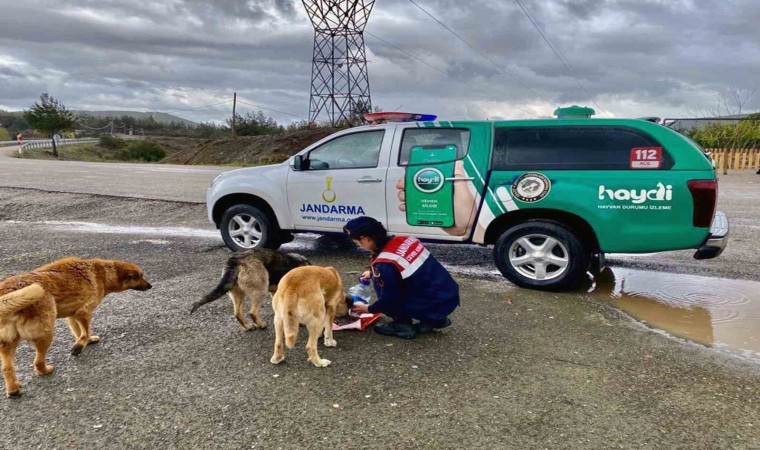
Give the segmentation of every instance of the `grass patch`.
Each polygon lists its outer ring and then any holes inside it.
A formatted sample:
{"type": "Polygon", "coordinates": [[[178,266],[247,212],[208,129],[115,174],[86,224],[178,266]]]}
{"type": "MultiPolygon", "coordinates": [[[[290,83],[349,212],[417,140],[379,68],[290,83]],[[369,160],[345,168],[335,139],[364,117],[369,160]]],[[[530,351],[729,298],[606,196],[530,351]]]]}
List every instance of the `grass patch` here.
{"type": "Polygon", "coordinates": [[[26,149],[23,155],[15,155],[22,158],[38,159],[82,161],[93,162],[156,162],[166,156],[166,152],[156,143],[141,141],[133,141],[125,148],[105,148],[97,143],[87,143],[62,146],[58,147],[59,158],[55,158],[52,154],[52,148],[36,149],[26,149]]]}

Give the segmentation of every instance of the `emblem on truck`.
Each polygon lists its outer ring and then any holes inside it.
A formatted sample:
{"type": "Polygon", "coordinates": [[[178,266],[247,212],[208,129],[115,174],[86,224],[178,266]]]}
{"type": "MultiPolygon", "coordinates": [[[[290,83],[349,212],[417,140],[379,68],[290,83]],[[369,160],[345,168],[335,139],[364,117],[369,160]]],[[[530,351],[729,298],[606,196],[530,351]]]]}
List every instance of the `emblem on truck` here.
{"type": "Polygon", "coordinates": [[[540,173],[525,173],[518,178],[512,185],[511,190],[513,197],[523,202],[530,203],[538,202],[547,196],[551,189],[551,182],[547,177],[540,173]]]}
{"type": "Polygon", "coordinates": [[[324,190],[322,194],[322,198],[326,203],[331,203],[335,201],[337,197],[336,193],[331,189],[331,186],[333,178],[331,175],[326,178],[326,187],[325,192],[324,190]]]}

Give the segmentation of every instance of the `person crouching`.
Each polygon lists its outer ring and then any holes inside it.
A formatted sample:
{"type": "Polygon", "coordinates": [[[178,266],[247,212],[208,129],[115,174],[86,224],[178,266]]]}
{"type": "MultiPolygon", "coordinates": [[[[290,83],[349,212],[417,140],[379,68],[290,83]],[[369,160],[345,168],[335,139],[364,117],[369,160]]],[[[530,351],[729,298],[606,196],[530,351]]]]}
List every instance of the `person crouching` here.
{"type": "Polygon", "coordinates": [[[382,313],[394,320],[389,323],[375,326],[375,330],[378,334],[408,339],[448,326],[452,323],[448,317],[459,305],[459,286],[447,271],[423,245],[419,240],[411,236],[388,236],[387,231],[381,223],[372,217],[361,216],[346,223],[343,230],[357,245],[371,253],[370,271],[362,273],[362,279],[372,278],[374,288],[378,299],[370,305],[354,304],[354,311],[361,313],[382,313]]]}

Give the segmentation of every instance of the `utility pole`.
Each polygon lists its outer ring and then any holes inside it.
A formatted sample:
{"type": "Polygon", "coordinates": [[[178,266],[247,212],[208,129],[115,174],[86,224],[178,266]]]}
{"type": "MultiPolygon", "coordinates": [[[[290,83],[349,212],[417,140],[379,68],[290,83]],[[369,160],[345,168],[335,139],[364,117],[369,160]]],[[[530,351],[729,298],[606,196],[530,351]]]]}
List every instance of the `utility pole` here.
{"type": "Polygon", "coordinates": [[[232,110],[231,131],[231,136],[233,140],[236,136],[235,124],[236,118],[236,92],[234,92],[233,95],[233,106],[232,110]]]}

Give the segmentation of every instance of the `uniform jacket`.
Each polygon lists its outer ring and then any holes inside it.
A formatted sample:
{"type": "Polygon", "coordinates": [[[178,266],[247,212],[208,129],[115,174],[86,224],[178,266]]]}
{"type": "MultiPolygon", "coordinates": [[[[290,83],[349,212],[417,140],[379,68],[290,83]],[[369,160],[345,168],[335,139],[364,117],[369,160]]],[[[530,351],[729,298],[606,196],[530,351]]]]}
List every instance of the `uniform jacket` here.
{"type": "Polygon", "coordinates": [[[445,319],[459,304],[459,287],[448,272],[422,244],[418,239],[410,236],[396,236],[389,240],[371,264],[373,284],[379,300],[369,306],[369,312],[374,313],[380,312],[392,317],[397,315],[408,316],[423,321],[439,321],[445,319]]]}

